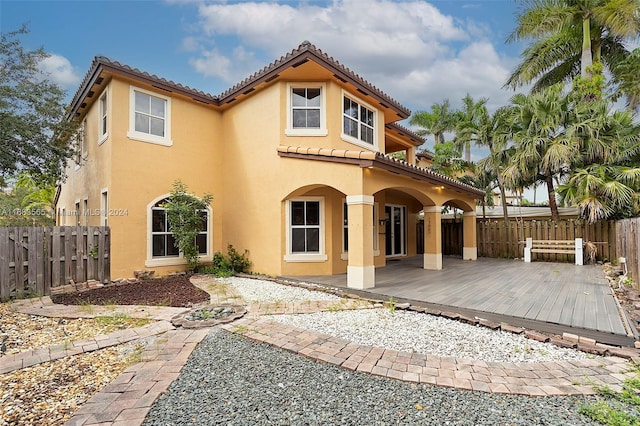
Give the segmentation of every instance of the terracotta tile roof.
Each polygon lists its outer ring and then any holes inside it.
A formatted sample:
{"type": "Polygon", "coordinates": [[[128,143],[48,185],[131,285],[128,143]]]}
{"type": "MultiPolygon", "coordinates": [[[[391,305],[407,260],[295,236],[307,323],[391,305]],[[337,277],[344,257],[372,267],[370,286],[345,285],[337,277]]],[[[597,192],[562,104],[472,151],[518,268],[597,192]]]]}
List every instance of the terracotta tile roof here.
{"type": "Polygon", "coordinates": [[[90,91],[93,84],[101,79],[100,75],[102,71],[109,71],[126,75],[130,77],[144,80],[155,86],[168,91],[177,92],[201,102],[212,104],[219,106],[233,101],[236,96],[246,93],[259,84],[270,81],[278,77],[278,73],[290,67],[294,67],[309,60],[314,61],[333,72],[335,77],[345,82],[350,82],[359,90],[375,98],[382,104],[395,110],[400,119],[408,117],[411,111],[351,70],[306,40],[298,47],[219,95],[215,96],[172,81],[159,77],[102,56],[95,57],[90,68],[84,78],[71,103],[72,108],[75,112],[90,91]]]}
{"type": "Polygon", "coordinates": [[[258,83],[269,79],[284,69],[301,63],[310,59],[321,64],[335,73],[340,79],[353,82],[356,87],[370,94],[384,104],[397,110],[402,115],[408,117],[411,113],[411,111],[354,72],[350,69],[339,62],[308,41],[304,41],[298,47],[247,78],[221,94],[219,97],[222,103],[228,98],[232,98],[238,94],[244,92],[250,87],[258,83]]]}
{"type": "Polygon", "coordinates": [[[368,151],[346,150],[280,145],[276,150],[283,155],[293,154],[297,157],[307,157],[310,159],[321,159],[322,156],[327,160],[332,158],[339,161],[345,162],[349,160],[354,160],[353,163],[358,164],[360,160],[370,161],[372,165],[413,177],[418,177],[451,188],[461,190],[476,198],[484,196],[484,191],[454,179],[435,172],[427,168],[423,168],[378,152],[368,151]]]}
{"type": "Polygon", "coordinates": [[[96,56],[92,62],[91,66],[75,94],[71,103],[72,110],[76,110],[80,104],[90,91],[92,86],[96,82],[101,81],[101,72],[106,71],[113,72],[144,80],[155,86],[165,90],[181,93],[198,101],[207,103],[218,104],[218,99],[206,93],[172,81],[156,76],[102,56],[96,56]]]}

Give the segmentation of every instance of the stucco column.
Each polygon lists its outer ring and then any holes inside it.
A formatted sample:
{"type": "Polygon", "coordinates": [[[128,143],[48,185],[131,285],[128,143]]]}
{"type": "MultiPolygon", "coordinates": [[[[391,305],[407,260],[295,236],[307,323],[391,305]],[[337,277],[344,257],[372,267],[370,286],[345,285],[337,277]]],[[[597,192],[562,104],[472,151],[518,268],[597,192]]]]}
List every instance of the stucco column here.
{"type": "Polygon", "coordinates": [[[463,212],[463,260],[477,260],[477,239],[476,216],[476,212],[474,211],[463,212]]]}
{"type": "Polygon", "coordinates": [[[431,270],[442,270],[442,264],[441,218],[441,206],[423,206],[424,218],[424,253],[423,268],[431,270]]]}
{"type": "Polygon", "coordinates": [[[362,289],[373,288],[375,285],[375,274],[373,240],[373,213],[374,197],[369,195],[353,195],[345,197],[348,207],[348,248],[349,246],[347,273],[347,286],[350,288],[362,289]]]}

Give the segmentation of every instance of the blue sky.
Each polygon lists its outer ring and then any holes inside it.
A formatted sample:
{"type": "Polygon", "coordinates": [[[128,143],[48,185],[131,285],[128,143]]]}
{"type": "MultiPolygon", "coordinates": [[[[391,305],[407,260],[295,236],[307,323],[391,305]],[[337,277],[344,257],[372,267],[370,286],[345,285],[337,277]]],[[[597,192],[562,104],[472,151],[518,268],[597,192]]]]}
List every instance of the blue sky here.
{"type": "Polygon", "coordinates": [[[221,2],[197,0],[77,1],[0,0],[0,28],[3,33],[17,29],[24,23],[28,24],[30,33],[22,38],[23,45],[30,49],[42,47],[52,55],[44,66],[72,97],[95,55],[102,55],[139,69],[212,94],[218,94],[297,46],[304,40],[308,40],[412,110],[427,110],[432,104],[448,98],[455,107],[467,92],[475,98],[488,97],[491,109],[506,104],[514,92],[501,88],[517,61],[523,45],[506,45],[505,40],[514,27],[514,15],[519,6],[514,0],[461,0],[417,1],[361,0],[258,2],[221,2]]]}

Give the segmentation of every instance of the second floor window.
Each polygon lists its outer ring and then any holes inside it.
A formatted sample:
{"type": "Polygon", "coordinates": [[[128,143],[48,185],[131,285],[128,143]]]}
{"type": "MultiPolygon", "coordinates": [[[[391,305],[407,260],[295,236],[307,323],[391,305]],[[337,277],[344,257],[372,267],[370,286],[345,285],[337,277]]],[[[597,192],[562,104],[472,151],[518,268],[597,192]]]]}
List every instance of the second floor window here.
{"type": "Polygon", "coordinates": [[[145,90],[131,87],[131,119],[128,135],[131,139],[154,143],[168,146],[172,146],[170,126],[171,99],[145,90]]]}
{"type": "Polygon", "coordinates": [[[288,113],[287,120],[287,128],[285,134],[292,136],[327,136],[325,120],[325,85],[322,83],[306,83],[300,86],[291,84],[288,85],[287,109],[288,113]]]}
{"type": "Polygon", "coordinates": [[[100,97],[99,106],[100,121],[99,124],[99,142],[102,142],[107,136],[107,123],[108,125],[107,104],[108,101],[106,92],[100,97]]]}
{"type": "Polygon", "coordinates": [[[320,88],[294,88],[292,91],[292,121],[294,129],[305,128],[320,129],[320,109],[321,105],[320,100],[320,88]]]}
{"type": "Polygon", "coordinates": [[[166,100],[136,91],[135,94],[135,131],[149,134],[161,137],[165,137],[165,110],[166,100]]]}
{"type": "Polygon", "coordinates": [[[375,133],[375,115],[374,111],[346,96],[343,96],[343,135],[350,139],[365,143],[369,145],[375,145],[374,135],[375,133]]]}

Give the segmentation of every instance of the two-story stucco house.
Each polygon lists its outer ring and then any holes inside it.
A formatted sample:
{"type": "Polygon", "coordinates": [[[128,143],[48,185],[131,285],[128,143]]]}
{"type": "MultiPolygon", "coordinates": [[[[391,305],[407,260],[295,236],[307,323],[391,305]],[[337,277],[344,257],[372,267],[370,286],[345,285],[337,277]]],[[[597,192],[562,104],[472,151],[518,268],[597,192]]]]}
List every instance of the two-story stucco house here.
{"type": "Polygon", "coordinates": [[[130,277],[136,269],[155,269],[159,275],[182,269],[186,263],[173,245],[162,204],[178,178],[196,195],[210,193],[214,197],[207,214],[206,227],[197,239],[203,262],[211,259],[216,251],[225,252],[229,243],[239,250],[248,249],[253,271],[278,276],[346,274],[349,287],[369,288],[375,285],[375,268],[384,266],[390,258],[416,255],[416,217],[424,210],[424,269],[442,269],[440,210],[445,203],[464,210],[464,259],[476,259],[475,201],[483,192],[415,165],[415,149],[425,141],[396,123],[410,116],[409,110],[310,43],[305,43],[220,95],[210,95],[97,56],[72,101],[73,111],[84,127],[84,134],[76,161],[67,169],[67,180],[61,185],[57,201],[58,225],[108,225],[111,229],[111,277],[130,277]],[[385,154],[404,150],[407,161],[395,160],[385,154]]]}

